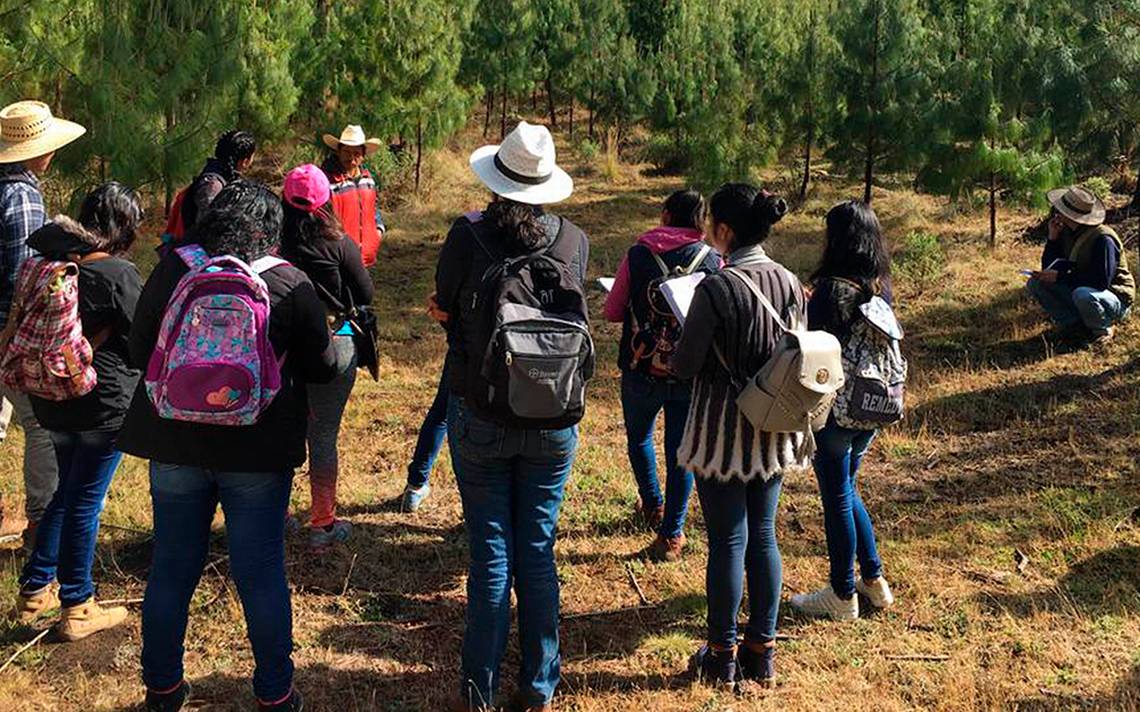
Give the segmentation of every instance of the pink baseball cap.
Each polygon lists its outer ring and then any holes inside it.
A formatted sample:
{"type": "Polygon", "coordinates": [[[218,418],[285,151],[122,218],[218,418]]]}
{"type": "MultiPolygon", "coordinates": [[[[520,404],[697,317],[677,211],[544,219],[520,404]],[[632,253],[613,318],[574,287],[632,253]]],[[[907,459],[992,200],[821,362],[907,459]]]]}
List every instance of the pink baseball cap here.
{"type": "Polygon", "coordinates": [[[312,164],[304,164],[293,169],[286,175],[284,183],[283,194],[285,201],[292,206],[300,210],[311,213],[315,212],[329,201],[331,193],[328,178],[320,168],[312,164]]]}

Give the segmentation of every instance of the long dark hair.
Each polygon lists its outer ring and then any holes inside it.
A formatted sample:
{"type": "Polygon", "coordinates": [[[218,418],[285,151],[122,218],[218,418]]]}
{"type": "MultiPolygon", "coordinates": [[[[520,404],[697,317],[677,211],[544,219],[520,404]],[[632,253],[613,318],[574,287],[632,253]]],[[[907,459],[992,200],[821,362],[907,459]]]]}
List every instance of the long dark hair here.
{"type": "Polygon", "coordinates": [[[329,208],[328,204],[315,212],[307,212],[282,201],[283,217],[283,225],[281,242],[283,254],[291,254],[299,245],[315,243],[326,240],[335,242],[343,236],[341,225],[329,208]]]}
{"type": "Polygon", "coordinates": [[[255,154],[256,148],[256,139],[251,133],[240,130],[232,130],[220,135],[215,148],[214,156],[229,172],[226,180],[232,180],[238,177],[237,164],[255,154]]]}
{"type": "Polygon", "coordinates": [[[694,189],[678,190],[666,199],[662,209],[669,214],[669,227],[688,228],[703,230],[707,215],[707,204],[703,195],[694,189]]]}
{"type": "Polygon", "coordinates": [[[871,207],[862,202],[852,200],[835,205],[826,215],[826,243],[819,265],[811,278],[813,282],[828,278],[843,278],[857,281],[866,288],[875,289],[889,287],[890,273],[890,254],[884,239],[878,218],[871,207]]]}
{"type": "Polygon", "coordinates": [[[247,262],[251,262],[274,251],[280,244],[283,216],[280,199],[267,187],[261,184],[240,179],[229,183],[221,190],[204,214],[200,216],[188,236],[189,241],[198,243],[211,255],[232,255],[247,262]]]}
{"type": "Polygon", "coordinates": [[[88,230],[98,235],[105,251],[114,254],[120,254],[129,251],[135,240],[143,217],[139,196],[135,191],[116,181],[111,181],[95,189],[86,196],[81,206],[79,214],[79,223],[88,230]]]}
{"type": "Polygon", "coordinates": [[[746,247],[762,243],[768,238],[773,225],[779,222],[788,211],[788,204],[783,198],[744,183],[729,183],[720,187],[708,202],[714,223],[725,224],[731,228],[735,236],[734,248],[746,247]]]}
{"type": "Polygon", "coordinates": [[[484,218],[503,242],[504,249],[513,254],[520,254],[534,251],[546,243],[547,235],[546,230],[541,221],[542,209],[538,207],[513,201],[499,197],[488,205],[484,212],[484,218]]]}

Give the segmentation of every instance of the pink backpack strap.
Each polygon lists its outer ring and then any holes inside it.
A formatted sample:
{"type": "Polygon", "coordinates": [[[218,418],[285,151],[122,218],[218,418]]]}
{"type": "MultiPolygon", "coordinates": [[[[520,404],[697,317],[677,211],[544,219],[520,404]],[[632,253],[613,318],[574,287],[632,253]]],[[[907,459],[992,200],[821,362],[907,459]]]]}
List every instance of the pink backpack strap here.
{"type": "Polygon", "coordinates": [[[191,244],[176,248],[175,252],[191,270],[198,270],[203,268],[208,262],[210,258],[206,252],[200,245],[194,244],[191,244]]]}

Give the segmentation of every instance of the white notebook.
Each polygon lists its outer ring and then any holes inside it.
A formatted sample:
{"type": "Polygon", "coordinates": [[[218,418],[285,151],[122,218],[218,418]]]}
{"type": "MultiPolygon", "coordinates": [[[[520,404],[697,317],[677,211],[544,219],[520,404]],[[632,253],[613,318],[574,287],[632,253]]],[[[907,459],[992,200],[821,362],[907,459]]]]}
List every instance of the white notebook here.
{"type": "Polygon", "coordinates": [[[612,291],[615,282],[615,278],[611,277],[602,277],[597,279],[597,282],[608,292],[612,291]]]}
{"type": "Polygon", "coordinates": [[[698,284],[704,279],[707,273],[703,272],[695,272],[695,273],[668,280],[662,283],[660,289],[678,320],[683,324],[685,320],[698,284]]]}

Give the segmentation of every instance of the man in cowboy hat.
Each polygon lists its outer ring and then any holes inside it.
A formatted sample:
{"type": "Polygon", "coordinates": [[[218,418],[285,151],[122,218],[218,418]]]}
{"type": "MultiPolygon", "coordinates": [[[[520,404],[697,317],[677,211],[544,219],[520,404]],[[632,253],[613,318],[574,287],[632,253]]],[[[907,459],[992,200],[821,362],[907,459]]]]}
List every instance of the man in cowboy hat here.
{"type": "Polygon", "coordinates": [[[321,167],[329,178],[332,194],[331,205],[346,234],[360,246],[365,267],[370,267],[375,263],[382,238],[386,229],[379,206],[377,184],[364,164],[365,157],[374,153],[381,147],[381,141],[376,138],[367,138],[360,125],[347,125],[338,137],[328,134],[323,134],[323,141],[333,152],[321,167]]]}
{"type": "MultiPolygon", "coordinates": [[[[44,224],[46,214],[38,177],[47,171],[57,150],[74,141],[85,133],[85,128],[75,123],[54,117],[46,104],[36,101],[21,101],[0,109],[0,330],[6,326],[12,303],[16,279],[22,263],[33,253],[26,243],[28,237],[44,224]]],[[[35,529],[58,485],[58,468],[52,443],[48,433],[39,426],[26,395],[0,386],[0,398],[11,402],[14,415],[25,431],[24,464],[25,496],[25,513],[28,523],[24,533],[25,547],[33,544],[35,529]]]]}
{"type": "Polygon", "coordinates": [[[1057,326],[1056,336],[1060,339],[1102,345],[1110,341],[1114,334],[1114,324],[1127,317],[1135,295],[1135,281],[1128,267],[1123,244],[1116,232],[1104,224],[1106,212],[1103,204],[1090,190],[1077,186],[1050,191],[1047,196],[1053,210],[1048,229],[1048,239],[1043,253],[1041,270],[1032,273],[1026,287],[1057,326]]]}

